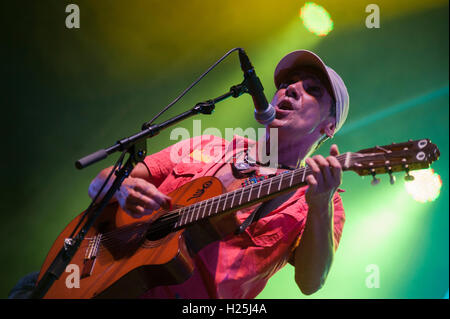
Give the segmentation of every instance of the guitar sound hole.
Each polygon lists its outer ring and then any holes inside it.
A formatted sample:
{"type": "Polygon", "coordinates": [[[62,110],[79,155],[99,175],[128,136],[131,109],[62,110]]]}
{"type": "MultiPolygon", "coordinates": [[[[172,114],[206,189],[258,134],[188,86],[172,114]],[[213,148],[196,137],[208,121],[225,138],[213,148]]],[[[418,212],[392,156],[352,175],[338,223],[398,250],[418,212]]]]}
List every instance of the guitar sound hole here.
{"type": "Polygon", "coordinates": [[[167,216],[163,216],[161,217],[151,224],[147,232],[146,238],[151,241],[155,241],[161,239],[165,237],[172,232],[175,224],[177,220],[173,220],[167,217],[167,216]]]}

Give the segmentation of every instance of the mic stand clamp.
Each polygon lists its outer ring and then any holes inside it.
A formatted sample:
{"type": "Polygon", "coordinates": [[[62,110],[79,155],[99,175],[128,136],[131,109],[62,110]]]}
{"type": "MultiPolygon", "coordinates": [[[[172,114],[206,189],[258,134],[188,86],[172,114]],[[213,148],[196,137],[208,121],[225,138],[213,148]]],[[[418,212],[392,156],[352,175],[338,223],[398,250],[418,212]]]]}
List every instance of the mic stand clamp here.
{"type": "Polygon", "coordinates": [[[92,206],[93,211],[86,214],[88,218],[86,222],[80,230],[77,235],[71,238],[66,238],[63,246],[31,294],[30,298],[42,298],[50,288],[54,281],[58,279],[65,270],[67,266],[75,254],[85,237],[89,229],[90,229],[105,207],[110,201],[123,182],[130,174],[135,165],[145,158],[146,150],[146,142],[144,139],[129,147],[127,151],[129,156],[125,164],[115,172],[116,177],[108,191],[99,203],[100,204],[92,206]]]}

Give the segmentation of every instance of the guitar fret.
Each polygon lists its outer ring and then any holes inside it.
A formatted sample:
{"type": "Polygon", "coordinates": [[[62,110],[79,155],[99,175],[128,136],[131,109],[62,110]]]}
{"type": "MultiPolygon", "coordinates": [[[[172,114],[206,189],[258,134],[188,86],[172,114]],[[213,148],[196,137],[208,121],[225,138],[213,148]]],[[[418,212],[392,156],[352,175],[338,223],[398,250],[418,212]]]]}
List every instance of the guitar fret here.
{"type": "Polygon", "coordinates": [[[200,213],[200,209],[201,209],[202,202],[200,202],[195,204],[196,208],[195,206],[195,211],[193,215],[193,217],[191,221],[195,221],[198,220],[198,214],[200,213]]]}
{"type": "MultiPolygon", "coordinates": [[[[197,212],[194,211],[194,214],[191,216],[193,217],[191,221],[196,221],[198,218],[198,213],[200,212],[200,208],[202,205],[200,202],[198,205],[198,210],[197,208],[194,209],[197,209],[197,212]]],[[[195,204],[196,205],[197,207],[197,204],[195,204]]]]}
{"type": "Polygon", "coordinates": [[[191,208],[192,207],[188,207],[188,209],[183,212],[184,216],[183,226],[184,225],[188,224],[187,223],[187,220],[189,216],[189,212],[191,208]]]}
{"type": "Polygon", "coordinates": [[[194,205],[191,205],[188,210],[186,214],[185,224],[188,224],[189,223],[189,219],[192,213],[193,212],[190,212],[194,210],[194,205]]]}
{"type": "Polygon", "coordinates": [[[273,179],[274,178],[271,178],[269,184],[268,188],[267,195],[270,193],[270,189],[273,179]]]}
{"type": "Polygon", "coordinates": [[[230,207],[233,207],[234,199],[236,194],[236,190],[235,192],[234,190],[233,195],[232,201],[230,207]]]}
{"type": "Polygon", "coordinates": [[[206,209],[207,208],[209,199],[207,201],[206,199],[203,210],[201,217],[202,218],[204,218],[206,209]]]}
{"type": "Polygon", "coordinates": [[[194,204],[193,206],[192,204],[192,208],[193,208],[191,213],[189,214],[191,215],[189,219],[189,223],[193,222],[192,221],[193,216],[194,217],[196,206],[198,204],[194,204]]]}
{"type": "Polygon", "coordinates": [[[280,174],[279,176],[281,177],[280,180],[279,186],[278,187],[278,191],[280,191],[281,187],[281,185],[283,177],[284,174],[280,174]]]}
{"type": "Polygon", "coordinates": [[[182,219],[181,209],[178,213],[178,220],[176,224],[175,223],[175,227],[180,227],[182,224],[181,218],[182,219]]]}
{"type": "Polygon", "coordinates": [[[221,196],[219,196],[217,203],[217,205],[215,213],[217,213],[218,212],[219,204],[221,196]]]}
{"type": "Polygon", "coordinates": [[[290,184],[289,182],[289,187],[293,186],[292,185],[294,174],[294,172],[292,172],[291,175],[290,184]]]}
{"type": "Polygon", "coordinates": [[[205,202],[205,206],[202,214],[202,218],[203,220],[206,211],[206,207],[207,209],[209,199],[205,202]]]}
{"type": "Polygon", "coordinates": [[[307,167],[303,168],[303,173],[302,182],[306,181],[305,180],[306,168],[307,167]]]}
{"type": "Polygon", "coordinates": [[[185,225],[186,221],[187,211],[189,211],[190,207],[189,206],[187,210],[183,208],[181,211],[182,216],[181,217],[181,225],[185,225]]]}
{"type": "Polygon", "coordinates": [[[209,209],[208,216],[212,215],[211,214],[212,208],[214,203],[214,199],[212,199],[210,206],[210,211],[209,209]]]}
{"type": "MultiPolygon", "coordinates": [[[[180,226],[180,219],[179,218],[180,214],[178,213],[176,213],[178,215],[178,219],[177,222],[176,222],[174,227],[176,228],[180,226]]],[[[174,214],[175,212],[176,212],[175,210],[174,214]]]]}
{"type": "Polygon", "coordinates": [[[227,202],[228,194],[227,192],[224,202],[224,204],[222,210],[223,211],[225,211],[225,207],[227,202]]]}
{"type": "Polygon", "coordinates": [[[195,220],[198,220],[198,217],[200,213],[200,211],[202,208],[202,204],[205,204],[202,202],[201,201],[198,207],[197,217],[196,215],[195,220]]]}
{"type": "Polygon", "coordinates": [[[261,181],[260,185],[257,196],[258,199],[260,195],[260,194],[263,184],[261,181]]]}
{"type": "Polygon", "coordinates": [[[182,226],[183,225],[182,220],[183,216],[182,209],[183,208],[179,209],[178,216],[179,216],[178,221],[178,227],[182,226]]]}
{"type": "Polygon", "coordinates": [[[241,190],[241,194],[239,202],[239,205],[241,205],[241,203],[244,191],[245,188],[241,190]]]}
{"type": "Polygon", "coordinates": [[[254,184],[253,183],[250,187],[249,197],[248,197],[247,201],[250,201],[252,191],[253,187],[254,184]]]}

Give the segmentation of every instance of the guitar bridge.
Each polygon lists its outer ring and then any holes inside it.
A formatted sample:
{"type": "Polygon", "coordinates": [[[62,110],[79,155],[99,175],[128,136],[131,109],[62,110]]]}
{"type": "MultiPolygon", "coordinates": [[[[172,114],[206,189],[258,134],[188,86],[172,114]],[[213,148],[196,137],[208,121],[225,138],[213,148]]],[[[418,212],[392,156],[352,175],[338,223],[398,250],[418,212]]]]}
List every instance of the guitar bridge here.
{"type": "Polygon", "coordinates": [[[89,243],[88,247],[85,254],[84,263],[81,275],[81,279],[87,277],[91,275],[93,270],[98,252],[98,248],[99,248],[102,235],[101,233],[90,240],[89,243]]]}

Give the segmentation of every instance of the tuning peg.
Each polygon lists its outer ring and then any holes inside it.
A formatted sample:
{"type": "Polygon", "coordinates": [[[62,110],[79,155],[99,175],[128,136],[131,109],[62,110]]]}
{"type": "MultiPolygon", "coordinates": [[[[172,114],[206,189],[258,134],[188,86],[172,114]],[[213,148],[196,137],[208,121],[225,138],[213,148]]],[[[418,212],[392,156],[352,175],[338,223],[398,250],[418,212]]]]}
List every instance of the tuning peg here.
{"type": "Polygon", "coordinates": [[[373,178],[372,182],[371,180],[371,185],[374,186],[378,184],[379,184],[380,180],[381,179],[377,178],[376,177],[375,169],[373,169],[371,170],[371,174],[373,178]]]}
{"type": "MultiPolygon", "coordinates": [[[[389,175],[390,179],[390,184],[392,185],[394,184],[396,180],[395,176],[392,175],[393,171],[392,173],[392,168],[391,166],[387,166],[386,169],[389,175]]],[[[386,164],[389,164],[389,161],[387,161],[386,164]]]]}
{"type": "Polygon", "coordinates": [[[414,180],[414,176],[410,175],[409,172],[409,166],[407,164],[403,165],[403,166],[406,173],[406,176],[404,178],[405,181],[410,182],[408,181],[412,181],[414,180]]]}
{"type": "Polygon", "coordinates": [[[396,180],[395,176],[392,175],[392,172],[389,173],[390,180],[390,184],[393,185],[394,184],[396,180]]]}
{"type": "Polygon", "coordinates": [[[378,185],[380,181],[380,179],[375,177],[376,176],[373,176],[373,180],[371,181],[371,185],[374,186],[378,185]]]}

